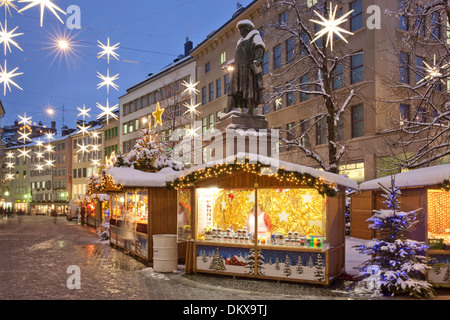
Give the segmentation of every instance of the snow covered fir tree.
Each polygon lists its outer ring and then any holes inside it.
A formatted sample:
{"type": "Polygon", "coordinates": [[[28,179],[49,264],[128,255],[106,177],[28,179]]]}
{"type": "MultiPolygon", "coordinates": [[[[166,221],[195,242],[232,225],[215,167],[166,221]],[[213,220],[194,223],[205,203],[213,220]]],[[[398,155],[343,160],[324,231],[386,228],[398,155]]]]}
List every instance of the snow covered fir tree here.
{"type": "Polygon", "coordinates": [[[170,168],[176,171],[183,169],[183,164],[173,160],[171,151],[169,146],[165,145],[158,132],[148,129],[142,129],[140,136],[136,141],[134,148],[126,155],[117,155],[114,165],[116,167],[131,167],[137,170],[148,172],[158,172],[164,168],[170,168]]]}
{"type": "Polygon", "coordinates": [[[401,295],[408,295],[416,297],[425,297],[435,295],[431,284],[426,281],[427,258],[422,255],[427,247],[424,243],[407,239],[409,231],[418,223],[417,214],[421,209],[408,212],[400,211],[400,203],[401,191],[395,184],[395,179],[391,178],[391,187],[381,186],[387,209],[375,210],[373,216],[366,221],[370,223],[369,227],[377,232],[377,237],[359,248],[360,253],[369,255],[371,258],[363,263],[360,267],[361,271],[358,277],[358,282],[350,286],[351,291],[356,293],[373,294],[380,294],[388,296],[401,295]]]}

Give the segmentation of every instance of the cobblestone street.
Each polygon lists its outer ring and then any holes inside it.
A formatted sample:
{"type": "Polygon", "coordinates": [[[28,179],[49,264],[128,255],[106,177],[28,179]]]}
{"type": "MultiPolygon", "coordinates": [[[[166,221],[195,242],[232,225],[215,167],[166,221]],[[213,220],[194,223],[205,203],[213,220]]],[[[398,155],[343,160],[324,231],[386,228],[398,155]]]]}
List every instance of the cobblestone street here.
{"type": "MultiPolygon", "coordinates": [[[[61,217],[56,219],[49,217],[24,216],[0,220],[0,300],[7,300],[313,300],[321,299],[346,300],[350,297],[342,292],[342,281],[338,281],[329,288],[301,284],[207,276],[203,275],[184,275],[181,265],[180,273],[157,274],[145,264],[116,249],[110,247],[109,242],[99,241],[93,228],[80,226],[61,217]],[[81,290],[70,290],[67,286],[67,280],[71,274],[67,273],[67,268],[72,265],[79,266],[81,273],[81,290]]],[[[450,293],[447,289],[437,299],[448,299],[450,293]]]]}

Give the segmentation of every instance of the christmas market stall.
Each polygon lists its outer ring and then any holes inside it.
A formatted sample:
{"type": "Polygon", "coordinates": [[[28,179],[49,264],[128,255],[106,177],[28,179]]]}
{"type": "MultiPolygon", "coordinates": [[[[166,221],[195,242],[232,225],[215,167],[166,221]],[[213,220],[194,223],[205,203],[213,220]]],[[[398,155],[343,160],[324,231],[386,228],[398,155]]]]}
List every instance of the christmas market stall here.
{"type": "Polygon", "coordinates": [[[85,195],[81,195],[74,199],[74,204],[81,208],[84,207],[86,214],[86,224],[95,228],[102,224],[102,222],[109,213],[109,196],[106,194],[97,193],[89,194],[85,195]]]}
{"type": "MultiPolygon", "coordinates": [[[[150,173],[124,167],[120,168],[111,167],[103,171],[100,184],[91,187],[108,194],[110,198],[109,206],[110,218],[110,241],[111,245],[121,248],[140,258],[148,260],[149,264],[153,265],[153,235],[168,234],[176,235],[177,229],[177,195],[175,191],[166,189],[166,175],[174,173],[172,169],[166,168],[156,173],[150,173]]],[[[181,243],[178,250],[180,257],[184,258],[185,252],[181,243]]]]}
{"type": "MultiPolygon", "coordinates": [[[[450,285],[450,165],[438,165],[397,174],[392,177],[396,185],[401,191],[401,202],[400,209],[405,212],[409,212],[419,209],[416,226],[409,234],[408,239],[425,242],[428,246],[427,255],[432,268],[428,272],[428,280],[434,284],[444,286],[450,285]]],[[[377,236],[368,226],[369,222],[365,221],[372,216],[373,211],[385,208],[380,184],[386,187],[391,186],[391,176],[362,183],[359,188],[359,192],[353,194],[351,201],[351,236],[362,239],[371,239],[377,236]]]]}
{"type": "Polygon", "coordinates": [[[189,222],[187,215],[191,215],[192,239],[187,249],[186,272],[232,275],[255,278],[305,282],[328,285],[344,271],[345,257],[345,188],[357,189],[358,185],[353,181],[337,175],[281,161],[278,168],[270,165],[274,159],[258,156],[248,155],[244,157],[238,154],[225,160],[195,167],[168,177],[168,187],[178,191],[178,222],[181,235],[189,222]]]}

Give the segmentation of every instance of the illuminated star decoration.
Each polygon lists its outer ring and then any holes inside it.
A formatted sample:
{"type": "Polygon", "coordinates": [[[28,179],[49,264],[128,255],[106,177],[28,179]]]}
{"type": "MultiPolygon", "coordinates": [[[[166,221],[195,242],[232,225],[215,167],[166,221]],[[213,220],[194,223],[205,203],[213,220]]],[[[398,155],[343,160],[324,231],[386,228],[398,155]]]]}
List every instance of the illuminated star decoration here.
{"type": "Polygon", "coordinates": [[[8,160],[7,165],[8,170],[9,168],[9,172],[6,176],[5,179],[8,181],[14,180],[15,178],[14,174],[12,174],[12,169],[16,168],[15,167],[15,160],[13,163],[13,160],[15,157],[14,153],[11,151],[7,153],[6,156],[8,160]]]}
{"type": "Polygon", "coordinates": [[[12,8],[17,11],[19,11],[18,10],[17,6],[13,3],[15,0],[1,0],[0,3],[0,9],[3,5],[5,8],[5,13],[8,12],[11,17],[11,9],[12,8]]]}
{"type": "Polygon", "coordinates": [[[40,26],[43,27],[44,10],[46,8],[52,12],[58,19],[62,24],[64,24],[63,20],[59,16],[57,11],[65,15],[67,13],[57,6],[52,2],[54,0],[19,0],[20,3],[24,2],[28,2],[29,4],[23,8],[19,10],[19,14],[20,13],[38,5],[40,6],[40,26]]]}
{"type": "Polygon", "coordinates": [[[4,94],[6,97],[6,91],[7,87],[11,92],[11,84],[21,90],[23,90],[17,83],[12,80],[13,77],[24,74],[22,73],[17,73],[15,72],[19,69],[17,68],[9,72],[7,70],[7,64],[5,59],[5,63],[4,68],[0,65],[0,84],[3,84],[4,88],[4,94]]]}
{"type": "Polygon", "coordinates": [[[105,106],[101,105],[102,104],[97,103],[97,107],[103,111],[97,118],[98,119],[103,118],[101,117],[106,117],[107,123],[109,123],[109,119],[112,118],[118,120],[118,116],[113,112],[116,111],[118,107],[118,105],[117,105],[110,107],[108,98],[105,106]]]}
{"type": "Polygon", "coordinates": [[[309,20],[324,27],[316,33],[316,38],[311,41],[314,42],[319,39],[326,35],[327,37],[326,46],[331,45],[331,51],[333,51],[333,39],[336,34],[338,36],[347,43],[349,42],[343,37],[342,32],[350,35],[354,35],[354,33],[348,31],[338,26],[347,21],[347,17],[352,14],[354,10],[352,10],[346,14],[336,19],[336,15],[338,7],[338,4],[333,11],[333,6],[330,2],[330,16],[328,20],[315,10],[314,9],[315,14],[323,21],[311,20],[313,19],[309,20]]]}
{"type": "Polygon", "coordinates": [[[77,108],[80,113],[79,112],[78,116],[83,116],[83,120],[86,116],[89,117],[91,116],[87,113],[92,110],[91,109],[91,108],[88,109],[87,110],[85,105],[83,105],[83,109],[82,109],[79,107],[77,107],[77,108]]]}
{"type": "Polygon", "coordinates": [[[10,45],[12,45],[19,49],[19,50],[23,51],[16,41],[12,39],[18,36],[23,35],[23,33],[13,33],[19,28],[17,27],[12,30],[13,31],[8,31],[7,28],[7,21],[5,21],[5,25],[3,26],[0,22],[0,44],[3,44],[4,48],[4,53],[6,56],[7,52],[7,48],[11,54],[11,49],[10,45]]]}
{"type": "Polygon", "coordinates": [[[160,106],[159,101],[157,104],[157,110],[152,113],[153,116],[155,120],[155,126],[159,124],[162,125],[162,116],[164,112],[165,109],[161,109],[160,106]]]}
{"type": "Polygon", "coordinates": [[[441,67],[440,66],[436,64],[436,55],[434,55],[434,59],[433,66],[431,66],[424,61],[425,67],[426,68],[423,68],[427,75],[420,80],[417,84],[419,84],[428,80],[432,81],[436,79],[440,79],[445,85],[445,82],[443,78],[442,80],[443,74],[441,70],[446,70],[450,65],[450,64],[447,64],[441,67]]]}
{"type": "Polygon", "coordinates": [[[184,105],[187,109],[187,110],[184,114],[190,113],[192,117],[195,115],[199,115],[200,113],[197,109],[200,105],[201,104],[193,105],[195,104],[185,103],[184,105]]]}
{"type": "Polygon", "coordinates": [[[197,89],[196,88],[199,82],[195,83],[192,82],[192,79],[190,79],[189,82],[183,81],[182,85],[186,87],[187,88],[183,91],[183,95],[185,93],[189,93],[190,95],[194,95],[199,93],[200,91],[197,89]]]}
{"type": "Polygon", "coordinates": [[[109,68],[108,68],[106,77],[99,72],[97,72],[98,75],[99,76],[97,77],[104,81],[99,84],[98,83],[97,89],[99,89],[104,86],[108,87],[107,88],[107,92],[109,95],[109,88],[110,86],[117,90],[118,92],[119,88],[119,87],[113,82],[118,79],[119,74],[117,74],[114,76],[110,77],[109,72],[109,68]]]}
{"type": "Polygon", "coordinates": [[[283,210],[281,214],[278,214],[279,218],[280,218],[280,222],[287,222],[288,220],[289,214],[288,214],[283,210]]]}
{"type": "Polygon", "coordinates": [[[302,197],[304,202],[306,203],[310,203],[310,205],[313,201],[313,197],[315,197],[309,193],[306,194],[301,196],[302,197]]]}
{"type": "Polygon", "coordinates": [[[118,47],[120,43],[118,43],[112,46],[110,44],[110,40],[108,36],[107,41],[107,45],[105,45],[99,41],[97,42],[101,45],[97,45],[103,50],[98,54],[98,58],[100,58],[106,55],[107,57],[108,63],[108,65],[110,61],[110,57],[112,57],[117,60],[119,60],[119,56],[115,51],[120,47],[118,47]]]}

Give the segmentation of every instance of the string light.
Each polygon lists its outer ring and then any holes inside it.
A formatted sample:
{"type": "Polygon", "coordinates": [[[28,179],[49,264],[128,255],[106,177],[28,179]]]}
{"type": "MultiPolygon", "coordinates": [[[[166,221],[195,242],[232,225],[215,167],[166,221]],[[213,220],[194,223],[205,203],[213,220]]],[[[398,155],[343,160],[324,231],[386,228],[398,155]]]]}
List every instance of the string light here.
{"type": "Polygon", "coordinates": [[[115,74],[117,75],[111,77],[109,74],[109,68],[108,68],[106,77],[99,72],[97,72],[98,76],[103,82],[102,81],[99,85],[98,83],[97,89],[99,89],[106,85],[107,89],[107,93],[109,94],[109,88],[110,86],[117,90],[118,92],[119,88],[114,82],[114,81],[118,79],[119,74],[115,74]]]}
{"type": "Polygon", "coordinates": [[[118,50],[119,47],[118,47],[120,43],[118,43],[112,46],[110,44],[110,39],[108,36],[107,41],[107,45],[105,45],[99,41],[97,42],[99,43],[98,47],[99,47],[103,50],[98,54],[98,58],[105,56],[107,57],[108,65],[110,61],[111,56],[112,57],[117,60],[119,60],[119,55],[114,51],[118,50]]]}
{"type": "Polygon", "coordinates": [[[19,28],[17,27],[10,31],[7,30],[7,22],[5,19],[5,23],[4,27],[0,22],[0,44],[3,44],[4,48],[4,55],[6,55],[8,50],[11,54],[11,45],[15,46],[17,48],[21,51],[23,51],[22,49],[17,42],[12,39],[18,36],[23,35],[23,33],[13,33],[19,28]]]}

